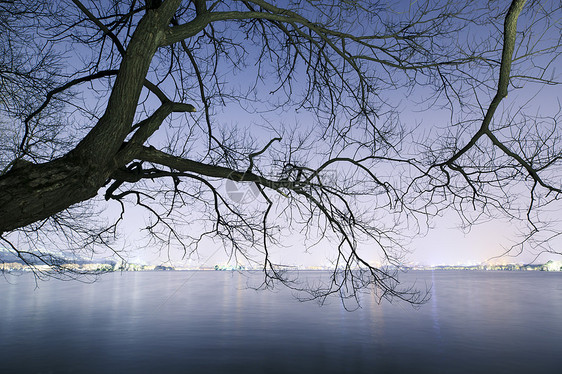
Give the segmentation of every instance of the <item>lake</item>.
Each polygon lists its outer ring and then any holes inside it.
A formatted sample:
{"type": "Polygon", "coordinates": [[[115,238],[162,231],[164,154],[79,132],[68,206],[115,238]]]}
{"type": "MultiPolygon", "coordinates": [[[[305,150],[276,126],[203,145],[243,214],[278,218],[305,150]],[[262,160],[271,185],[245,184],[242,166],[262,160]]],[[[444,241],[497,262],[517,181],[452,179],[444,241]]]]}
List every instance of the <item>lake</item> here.
{"type": "Polygon", "coordinates": [[[106,274],[93,284],[53,280],[40,283],[36,289],[32,275],[12,276],[0,280],[0,373],[362,373],[526,373],[559,372],[562,368],[562,273],[529,272],[439,271],[412,271],[402,276],[406,282],[417,280],[421,287],[431,284],[431,299],[418,310],[404,303],[377,303],[370,296],[362,299],[362,308],[352,312],[347,312],[336,298],[323,307],[313,302],[298,302],[288,290],[281,288],[275,292],[247,289],[247,281],[256,281],[260,274],[228,272],[194,271],[190,272],[132,272],[106,274]]]}

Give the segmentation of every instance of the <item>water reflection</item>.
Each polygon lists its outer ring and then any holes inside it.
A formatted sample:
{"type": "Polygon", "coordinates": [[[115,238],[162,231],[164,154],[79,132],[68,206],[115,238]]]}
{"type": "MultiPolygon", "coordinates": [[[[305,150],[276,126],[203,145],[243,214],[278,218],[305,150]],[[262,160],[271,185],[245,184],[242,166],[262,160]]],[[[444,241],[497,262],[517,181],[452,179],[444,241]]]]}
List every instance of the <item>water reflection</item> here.
{"type": "Polygon", "coordinates": [[[247,372],[370,372],[445,371],[451,373],[544,371],[562,364],[558,350],[562,343],[562,274],[542,273],[442,272],[411,272],[405,278],[433,284],[431,301],[418,310],[403,304],[378,303],[369,294],[362,298],[362,308],[352,313],[346,311],[336,299],[324,306],[296,301],[286,289],[275,292],[258,292],[247,288],[247,280],[254,284],[260,280],[250,275],[226,272],[167,272],[110,274],[94,284],[53,281],[42,283],[36,291],[31,277],[23,276],[16,279],[14,285],[0,283],[0,360],[6,368],[17,368],[16,372],[103,372],[109,366],[117,372],[189,372],[221,372],[241,370],[247,372]]]}
{"type": "Polygon", "coordinates": [[[441,333],[440,319],[439,312],[438,304],[439,296],[437,290],[438,285],[435,278],[435,271],[431,271],[431,300],[430,298],[431,306],[431,313],[433,324],[432,324],[435,335],[435,339],[437,344],[436,347],[438,352],[441,353],[443,352],[443,341],[441,333]]]}

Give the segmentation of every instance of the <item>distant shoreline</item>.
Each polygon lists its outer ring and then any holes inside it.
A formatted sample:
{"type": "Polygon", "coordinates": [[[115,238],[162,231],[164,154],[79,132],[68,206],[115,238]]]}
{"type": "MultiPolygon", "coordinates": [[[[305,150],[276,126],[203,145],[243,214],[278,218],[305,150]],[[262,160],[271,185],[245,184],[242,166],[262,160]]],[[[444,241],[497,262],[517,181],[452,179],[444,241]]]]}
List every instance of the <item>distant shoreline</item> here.
{"type": "MultiPolygon", "coordinates": [[[[96,274],[112,272],[153,271],[262,271],[259,269],[247,268],[243,266],[215,265],[214,267],[176,267],[161,265],[142,265],[130,263],[121,264],[111,263],[69,263],[61,265],[55,269],[45,265],[28,265],[14,262],[12,263],[0,263],[0,272],[43,272],[43,273],[68,271],[87,274],[96,274]]],[[[543,264],[513,264],[491,265],[486,264],[478,265],[450,265],[428,266],[418,265],[401,267],[400,270],[431,270],[452,270],[475,271],[537,271],[558,272],[562,271],[562,261],[549,261],[543,264]]],[[[289,271],[333,271],[335,268],[325,267],[295,267],[286,269],[289,271]]]]}

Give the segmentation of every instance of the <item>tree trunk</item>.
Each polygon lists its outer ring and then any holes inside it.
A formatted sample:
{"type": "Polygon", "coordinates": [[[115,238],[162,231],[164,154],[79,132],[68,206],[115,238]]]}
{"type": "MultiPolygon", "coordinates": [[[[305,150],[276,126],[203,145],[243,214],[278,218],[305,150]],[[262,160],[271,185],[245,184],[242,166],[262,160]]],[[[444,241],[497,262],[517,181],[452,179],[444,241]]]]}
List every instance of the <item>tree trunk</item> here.
{"type": "Polygon", "coordinates": [[[0,178],[0,233],[10,231],[47,218],[79,202],[92,198],[108,179],[112,172],[129,160],[117,162],[115,156],[131,130],[138,102],[146,75],[153,57],[162,40],[170,18],[180,1],[167,1],[165,9],[148,11],[143,17],[128,44],[104,114],[93,128],[76,147],[65,156],[43,164],[30,164],[12,169],[0,178]]]}
{"type": "Polygon", "coordinates": [[[105,167],[93,167],[70,157],[64,157],[44,164],[30,164],[10,171],[0,178],[0,233],[13,230],[47,218],[79,202],[92,198],[107,179],[110,173],[105,167]]]}

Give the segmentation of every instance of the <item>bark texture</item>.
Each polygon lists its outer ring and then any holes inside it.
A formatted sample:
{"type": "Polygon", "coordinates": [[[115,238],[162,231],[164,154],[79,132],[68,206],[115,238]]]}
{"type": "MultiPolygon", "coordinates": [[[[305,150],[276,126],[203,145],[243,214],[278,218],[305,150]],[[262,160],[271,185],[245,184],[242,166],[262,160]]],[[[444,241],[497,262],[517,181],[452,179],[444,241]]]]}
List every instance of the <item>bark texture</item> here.
{"type": "Polygon", "coordinates": [[[43,164],[29,164],[14,168],[0,177],[0,234],[47,218],[75,204],[92,198],[106,182],[112,172],[130,160],[115,157],[122,146],[125,139],[131,131],[139,97],[152,59],[163,38],[170,19],[177,5],[178,1],[168,1],[167,6],[147,11],[140,22],[132,37],[119,69],[105,113],[93,128],[76,147],[65,156],[43,164]]]}

